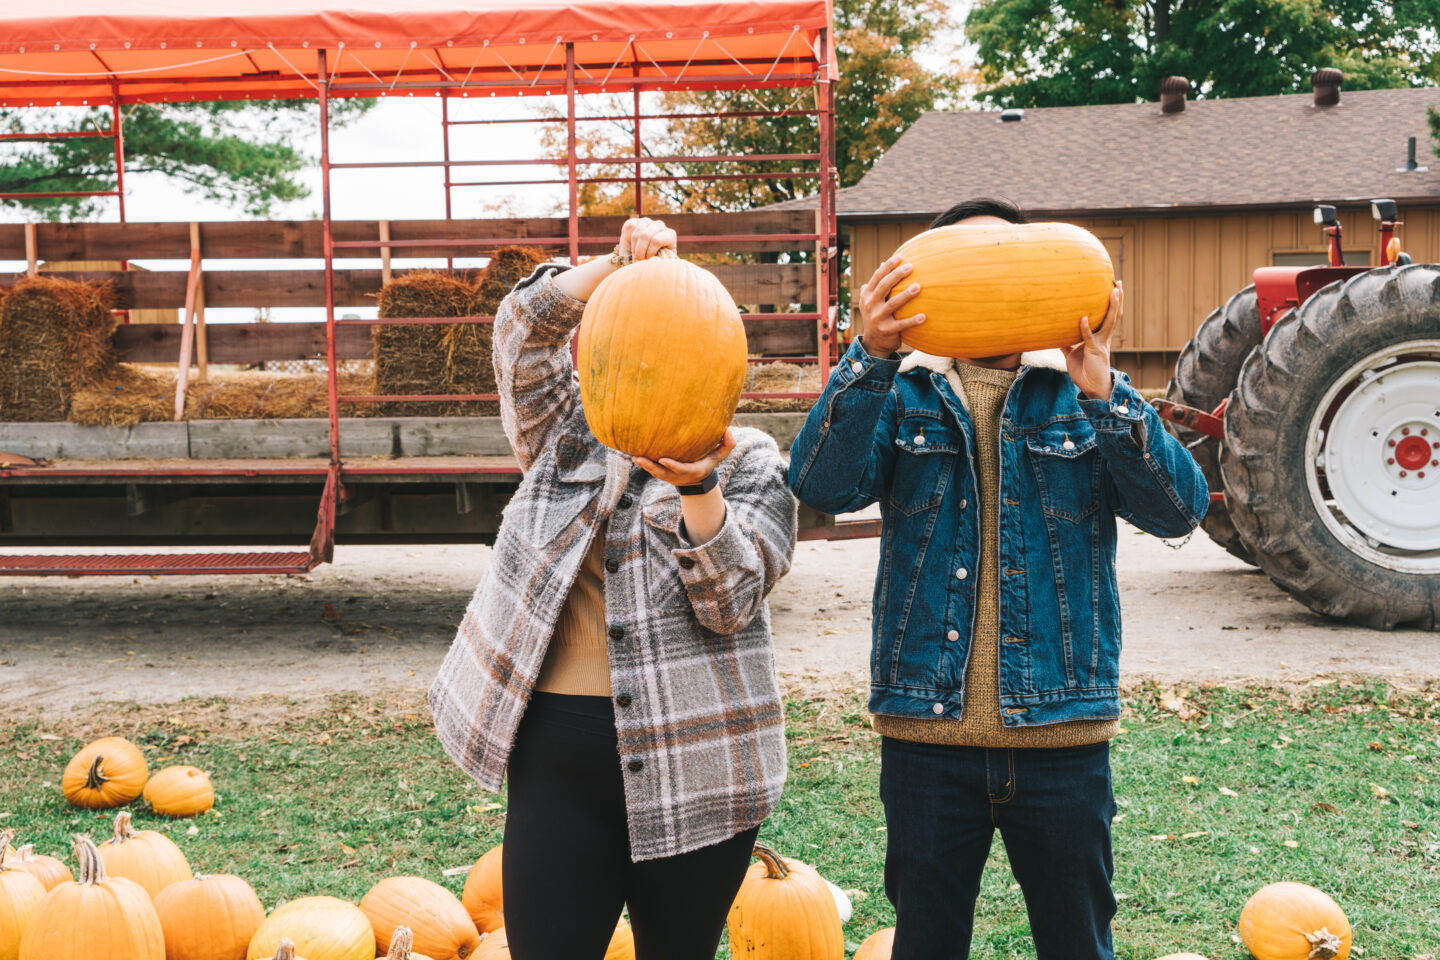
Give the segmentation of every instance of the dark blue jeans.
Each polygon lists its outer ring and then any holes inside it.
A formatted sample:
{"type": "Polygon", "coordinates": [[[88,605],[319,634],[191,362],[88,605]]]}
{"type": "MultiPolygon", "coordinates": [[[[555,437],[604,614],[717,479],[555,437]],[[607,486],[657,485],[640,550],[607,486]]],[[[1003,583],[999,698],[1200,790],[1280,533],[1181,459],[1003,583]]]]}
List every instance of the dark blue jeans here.
{"type": "Polygon", "coordinates": [[[923,744],[883,738],[880,790],[887,821],[886,893],[895,908],[897,920],[892,960],[968,960],[981,873],[998,827],[1013,871],[1023,891],[1038,960],[1114,960],[1110,923],[1115,913],[1110,827],[1116,809],[1112,795],[1108,744],[1054,749],[997,749],[923,744]]]}

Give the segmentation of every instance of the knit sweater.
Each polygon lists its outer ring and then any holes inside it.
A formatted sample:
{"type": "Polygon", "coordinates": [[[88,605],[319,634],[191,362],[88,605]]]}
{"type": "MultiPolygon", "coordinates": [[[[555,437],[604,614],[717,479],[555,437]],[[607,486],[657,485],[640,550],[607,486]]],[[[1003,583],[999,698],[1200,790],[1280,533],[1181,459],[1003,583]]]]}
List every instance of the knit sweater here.
{"type": "Polygon", "coordinates": [[[872,718],[875,730],[884,736],[915,742],[984,747],[1036,748],[1086,745],[1113,738],[1118,731],[1118,720],[1078,721],[1043,726],[1007,727],[1003,724],[999,696],[999,573],[998,569],[1000,472],[999,455],[999,425],[1007,393],[1016,376],[1016,371],[990,369],[958,361],[947,379],[966,406],[974,428],[981,528],[980,570],[973,636],[964,679],[964,706],[961,718],[916,719],[877,715],[872,718]]]}
{"type": "Polygon", "coordinates": [[[605,536],[603,527],[594,534],[594,539],[562,609],[534,688],[543,692],[588,696],[610,696],[612,692],[606,622],[603,564],[605,536]]]}

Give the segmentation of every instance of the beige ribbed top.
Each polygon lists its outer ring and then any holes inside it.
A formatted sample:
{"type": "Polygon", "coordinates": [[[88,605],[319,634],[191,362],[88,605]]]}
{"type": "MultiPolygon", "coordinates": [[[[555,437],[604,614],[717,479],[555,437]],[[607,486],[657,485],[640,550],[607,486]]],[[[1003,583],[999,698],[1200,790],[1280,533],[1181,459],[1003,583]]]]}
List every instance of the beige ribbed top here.
{"type": "MultiPolygon", "coordinates": [[[[1005,727],[1002,721],[999,694],[999,588],[998,584],[999,450],[999,424],[1006,395],[1017,373],[956,362],[959,380],[975,432],[981,523],[980,572],[972,647],[964,679],[965,703],[962,718],[913,719],[874,715],[873,726],[882,735],[915,742],[992,747],[1057,747],[1090,744],[1113,738],[1118,731],[1119,721],[1079,721],[1035,727],[1005,727]]],[[[1042,638],[1023,642],[1047,642],[1042,638]]]]}
{"type": "Polygon", "coordinates": [[[611,696],[611,689],[604,593],[604,550],[605,532],[602,527],[596,534],[561,612],[534,689],[552,693],[592,696],[611,696]]]}

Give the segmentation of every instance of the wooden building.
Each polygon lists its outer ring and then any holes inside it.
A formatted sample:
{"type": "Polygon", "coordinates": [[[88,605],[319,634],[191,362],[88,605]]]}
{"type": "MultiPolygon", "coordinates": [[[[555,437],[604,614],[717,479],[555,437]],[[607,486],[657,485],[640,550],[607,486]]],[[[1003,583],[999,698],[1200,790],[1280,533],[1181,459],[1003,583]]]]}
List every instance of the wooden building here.
{"type": "Polygon", "coordinates": [[[1126,320],[1116,344],[1116,363],[1142,387],[1165,387],[1179,352],[1200,322],[1229,296],[1249,284],[1255,267],[1325,262],[1325,239],[1311,217],[1314,203],[1339,207],[1348,263],[1379,263],[1378,235],[1368,207],[1371,198],[1390,197],[1400,204],[1402,246],[1418,262],[1440,262],[1440,159],[1433,154],[1426,109],[1440,104],[1440,88],[1346,92],[1330,105],[1339,90],[1317,84],[1315,94],[1186,102],[1183,93],[1169,94],[1169,112],[1152,103],[986,112],[932,112],[916,122],[858,184],[839,191],[838,212],[849,245],[851,288],[857,290],[884,258],[949,205],[971,196],[1008,196],[1034,219],[1063,220],[1084,226],[1105,241],[1127,293],[1126,320]],[[1410,138],[1416,138],[1416,169],[1406,169],[1410,138]]]}

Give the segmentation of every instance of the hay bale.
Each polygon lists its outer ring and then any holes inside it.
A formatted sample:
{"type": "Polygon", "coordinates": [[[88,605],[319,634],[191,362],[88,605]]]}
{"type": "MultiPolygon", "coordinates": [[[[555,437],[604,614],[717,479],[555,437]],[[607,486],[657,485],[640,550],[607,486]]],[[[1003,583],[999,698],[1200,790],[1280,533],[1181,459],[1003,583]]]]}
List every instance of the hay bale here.
{"type": "Polygon", "coordinates": [[[108,283],[83,283],[51,277],[33,277],[17,281],[0,305],[0,421],[65,421],[77,390],[111,375],[117,363],[111,339],[116,320],[111,312],[112,292],[108,283]]]}
{"type": "MultiPolygon", "coordinates": [[[[251,419],[320,418],[328,416],[328,396],[325,373],[292,374],[262,371],[213,372],[208,379],[188,382],[183,419],[251,419]]],[[[78,390],[72,403],[70,419],[78,423],[113,426],[129,426],[142,422],[168,421],[173,418],[176,370],[160,370],[148,365],[120,364],[107,378],[78,390]]],[[[373,383],[369,372],[341,370],[338,375],[339,393],[372,393],[373,383]]],[[[339,414],[346,417],[374,415],[374,404],[341,403],[339,414]]]]}
{"type": "Polygon", "coordinates": [[[500,303],[516,284],[530,276],[538,266],[547,262],[547,258],[536,248],[513,245],[499,248],[493,252],[478,284],[477,316],[493,316],[500,303]]]}
{"type": "MultiPolygon", "coordinates": [[[[744,388],[745,393],[819,392],[821,388],[818,364],[771,363],[767,364],[750,364],[744,388]]],[[[737,412],[807,412],[816,401],[808,398],[789,399],[741,399],[737,412]]]]}

